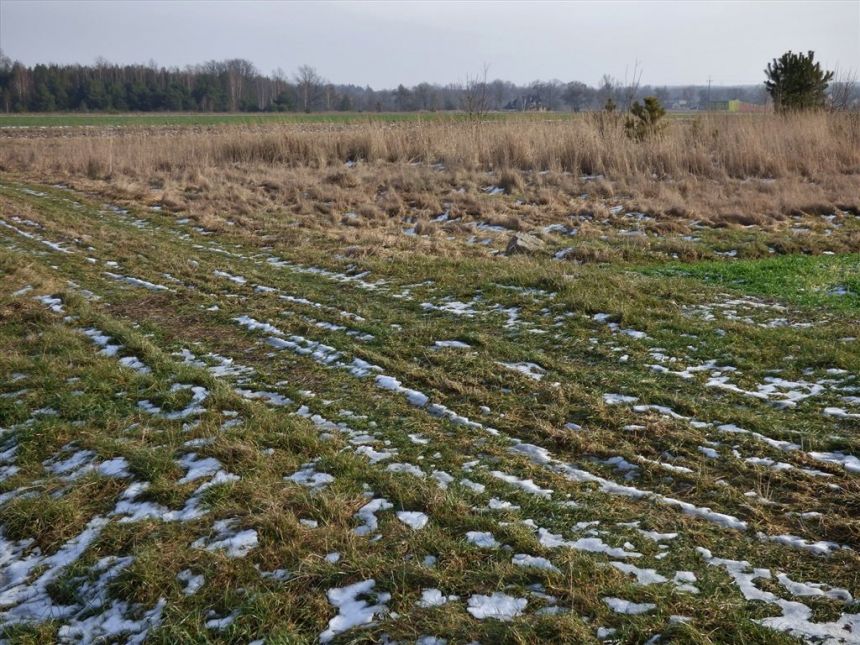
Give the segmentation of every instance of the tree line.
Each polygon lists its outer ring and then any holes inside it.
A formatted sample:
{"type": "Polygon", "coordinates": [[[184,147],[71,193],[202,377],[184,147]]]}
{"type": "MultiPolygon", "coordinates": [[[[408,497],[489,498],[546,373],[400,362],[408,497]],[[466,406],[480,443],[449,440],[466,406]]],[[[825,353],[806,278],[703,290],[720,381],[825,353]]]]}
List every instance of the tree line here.
{"type": "Polygon", "coordinates": [[[685,109],[705,109],[710,101],[734,99],[762,104],[768,99],[764,86],[676,86],[668,87],[640,86],[638,80],[621,82],[606,74],[595,87],[579,81],[535,81],[524,86],[501,80],[487,80],[486,76],[467,77],[463,82],[444,85],[428,83],[385,89],[330,83],[311,66],[303,65],[290,75],[280,69],[268,75],[260,73],[251,62],[241,59],[214,61],[182,68],[159,67],[155,64],[117,65],[100,58],[92,65],[23,64],[11,60],[0,52],[0,110],[7,112],[97,111],[296,112],[335,111],[390,112],[398,111],[493,110],[556,110],[579,111],[601,109],[609,100],[627,109],[637,98],[655,95],[664,106],[685,109]]]}

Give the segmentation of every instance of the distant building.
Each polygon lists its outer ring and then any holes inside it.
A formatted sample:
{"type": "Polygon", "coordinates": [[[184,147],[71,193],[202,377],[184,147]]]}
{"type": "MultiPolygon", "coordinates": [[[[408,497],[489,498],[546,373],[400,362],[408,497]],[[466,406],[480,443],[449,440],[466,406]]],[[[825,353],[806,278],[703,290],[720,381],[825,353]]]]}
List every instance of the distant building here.
{"type": "Polygon", "coordinates": [[[711,101],[709,107],[709,111],[736,113],[743,113],[764,112],[768,111],[768,106],[746,102],[735,99],[734,100],[716,101],[711,101]]]}
{"type": "Polygon", "coordinates": [[[510,111],[546,111],[546,108],[543,104],[539,95],[537,94],[530,94],[528,95],[523,95],[514,99],[505,105],[503,109],[510,111]]]}

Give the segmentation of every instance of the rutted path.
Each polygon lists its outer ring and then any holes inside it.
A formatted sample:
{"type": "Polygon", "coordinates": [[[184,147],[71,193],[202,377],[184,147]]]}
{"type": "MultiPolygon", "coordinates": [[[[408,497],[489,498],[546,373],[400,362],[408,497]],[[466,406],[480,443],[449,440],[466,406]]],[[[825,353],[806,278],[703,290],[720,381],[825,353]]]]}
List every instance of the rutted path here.
{"type": "MultiPolygon", "coordinates": [[[[669,438],[681,437],[681,426],[706,438],[694,437],[683,461],[656,449],[637,463],[595,447],[582,453],[558,435],[534,431],[554,424],[538,420],[523,428],[513,408],[501,414],[481,406],[481,388],[455,402],[452,388],[441,394],[420,368],[421,358],[395,355],[402,326],[423,320],[419,334],[438,333],[436,340],[467,338],[488,325],[534,338],[529,356],[509,356],[516,342],[500,342],[501,356],[484,344],[477,355],[469,342],[426,343],[430,364],[466,353],[467,359],[526,366],[505,377],[517,391],[551,388],[571,370],[551,352],[571,316],[553,308],[551,293],[514,293],[543,307],[537,311],[481,299],[425,307],[428,285],[397,285],[390,279],[305,266],[270,255],[195,243],[193,234],[114,212],[124,235],[142,243],[132,268],[96,253],[63,253],[62,265],[75,284],[60,291],[85,295],[80,306],[57,297],[45,302],[55,316],[138,379],[197,373],[190,381],[171,376],[158,399],[138,398],[133,407],[165,427],[179,427],[192,434],[218,416],[224,434],[242,427],[243,412],[219,407],[231,391],[237,408],[259,405],[312,425],[318,450],[282,474],[284,487],[306,488],[311,504],[340,485],[341,472],[323,465],[349,463],[347,480],[364,483],[365,502],[354,510],[354,533],[369,544],[394,539],[399,530],[447,536],[493,556],[487,561],[541,581],[500,594],[478,583],[470,590],[417,588],[423,608],[458,603],[476,619],[556,614],[574,609],[543,589],[571,566],[569,551],[593,560],[589,567],[613,569],[602,602],[611,612],[660,615],[663,596],[696,610],[686,598],[710,602],[697,583],[722,566],[744,598],[774,605],[761,625],[804,638],[856,643],[858,615],[843,610],[836,620],[814,621],[804,599],[813,596],[841,607],[858,590],[830,588],[831,580],[806,580],[784,566],[793,558],[823,556],[833,561],[822,568],[833,573],[858,562],[855,551],[818,535],[808,508],[792,508],[788,517],[749,505],[745,493],[730,487],[750,467],[802,473],[809,481],[845,495],[857,490],[852,454],[835,450],[802,450],[798,444],[747,431],[726,419],[712,424],[605,390],[596,403],[608,412],[630,407],[630,413],[670,419],[669,438]],[[172,297],[181,297],[184,309],[207,323],[209,336],[167,328],[145,343],[161,358],[152,366],[137,349],[145,344],[134,323],[157,330],[172,297]],[[217,260],[194,259],[201,270],[167,278],[144,241],[154,230],[177,246],[175,254],[216,249],[217,260]],[[466,511],[457,517],[426,504],[403,505],[401,487],[415,485],[466,511]],[[114,321],[135,338],[133,349],[89,320],[104,302],[120,313],[114,321]],[[727,477],[729,489],[712,494],[685,486],[686,470],[719,482],[727,477]],[[650,604],[620,598],[633,579],[636,587],[663,588],[650,604]],[[339,288],[365,293],[362,309],[334,305],[339,288]],[[781,583],[780,595],[750,592],[753,579],[772,577],[781,583]],[[768,530],[770,523],[789,525],[806,513],[802,536],[768,530]],[[152,292],[147,311],[131,316],[134,289],[152,292]],[[725,558],[749,551],[774,564],[749,563],[725,558]],[[385,326],[374,315],[396,306],[402,311],[385,326]],[[206,378],[225,383],[214,396],[206,378]],[[325,444],[341,446],[333,463],[325,444]],[[724,434],[743,443],[718,444],[724,434]],[[707,499],[731,502],[731,512],[707,499]],[[223,349],[244,347],[244,358],[223,349]],[[653,490],[637,483],[637,478],[657,485],[653,490]],[[730,451],[732,461],[712,457],[730,451]],[[747,454],[750,445],[766,451],[747,454]]],[[[179,474],[174,483],[191,489],[182,504],[168,506],[146,497],[152,482],[134,479],[115,497],[113,510],[93,518],[96,541],[104,524],[158,520],[188,522],[201,529],[187,547],[242,559],[268,547],[252,521],[214,515],[206,506],[215,488],[236,486],[243,476],[206,451],[215,436],[190,437],[173,457],[179,474]]],[[[406,610],[401,595],[380,590],[380,581],[366,580],[328,589],[327,601],[339,612],[319,635],[325,641],[349,628],[383,618],[395,603],[401,616],[406,610]]],[[[113,614],[130,621],[120,634],[144,634],[161,623],[165,599],[148,608],[103,600],[100,621],[87,623],[90,637],[106,634],[113,614]]],[[[647,333],[573,312],[587,335],[612,353],[637,352],[647,333]]],[[[125,478],[124,464],[84,454],[54,474],[64,477],[82,467],[89,476],[125,478]]],[[[850,398],[851,375],[831,374],[827,386],[850,398]]],[[[62,548],[78,555],[58,563],[57,576],[83,553],[77,537],[62,548]]],[[[471,378],[460,364],[448,374],[464,390],[471,378]]],[[[10,592],[6,621],[22,612],[17,592],[10,592]]],[[[78,635],[80,614],[71,609],[64,633],[78,635]]],[[[634,442],[621,435],[614,447],[632,459],[634,442]]],[[[6,248],[18,256],[38,240],[25,238],[6,248]]],[[[110,580],[132,561],[110,568],[90,570],[110,580]]],[[[23,560],[27,544],[9,545],[14,563],[23,560]]],[[[28,495],[23,487],[4,494],[2,504],[28,495]]],[[[316,530],[319,519],[300,518],[305,531],[316,530]]],[[[16,299],[57,295],[23,292],[16,299]]],[[[570,436],[588,431],[571,422],[570,436]]],[[[425,557],[446,560],[445,553],[430,553],[425,557]]]]}

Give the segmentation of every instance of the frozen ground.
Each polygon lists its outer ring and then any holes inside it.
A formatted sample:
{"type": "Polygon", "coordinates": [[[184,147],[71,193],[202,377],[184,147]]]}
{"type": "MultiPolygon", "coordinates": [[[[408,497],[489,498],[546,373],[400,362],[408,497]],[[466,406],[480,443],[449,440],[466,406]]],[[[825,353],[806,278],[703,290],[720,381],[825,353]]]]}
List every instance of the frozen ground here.
{"type": "MultiPolygon", "coordinates": [[[[0,604],[0,625],[8,642],[315,642],[759,642],[860,643],[860,345],[858,296],[816,283],[818,300],[718,277],[740,265],[729,255],[717,266],[571,265],[552,257],[455,260],[429,256],[400,261],[343,258],[329,237],[320,237],[318,247],[277,242],[263,232],[212,231],[158,210],[106,206],[65,189],[0,183],[0,604]]],[[[858,257],[835,256],[834,285],[856,282],[858,257]]],[[[821,280],[792,265],[785,269],[787,281],[821,280]]],[[[485,199],[508,199],[490,187],[485,199]]],[[[549,230],[570,239],[567,227],[549,230]]]]}

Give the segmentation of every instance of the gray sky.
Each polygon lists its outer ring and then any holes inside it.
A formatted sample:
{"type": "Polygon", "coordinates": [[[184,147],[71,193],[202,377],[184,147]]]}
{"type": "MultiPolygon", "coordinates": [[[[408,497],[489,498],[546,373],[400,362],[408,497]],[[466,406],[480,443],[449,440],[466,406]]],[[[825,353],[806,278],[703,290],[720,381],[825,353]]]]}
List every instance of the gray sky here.
{"type": "Polygon", "coordinates": [[[308,63],[333,82],[387,87],[424,81],[444,83],[461,80],[489,63],[489,76],[523,83],[538,79],[580,80],[595,86],[604,72],[622,79],[637,59],[644,71],[642,84],[706,84],[710,75],[715,84],[760,83],[766,62],[787,50],[815,50],[818,59],[830,67],[860,69],[860,0],[828,1],[548,2],[419,2],[283,2],[271,0],[113,0],[0,0],[0,45],[6,55],[24,62],[92,63],[99,55],[119,63],[156,61],[159,65],[182,66],[212,59],[247,58],[266,74],[279,67],[291,74],[297,66],[308,63]]]}

